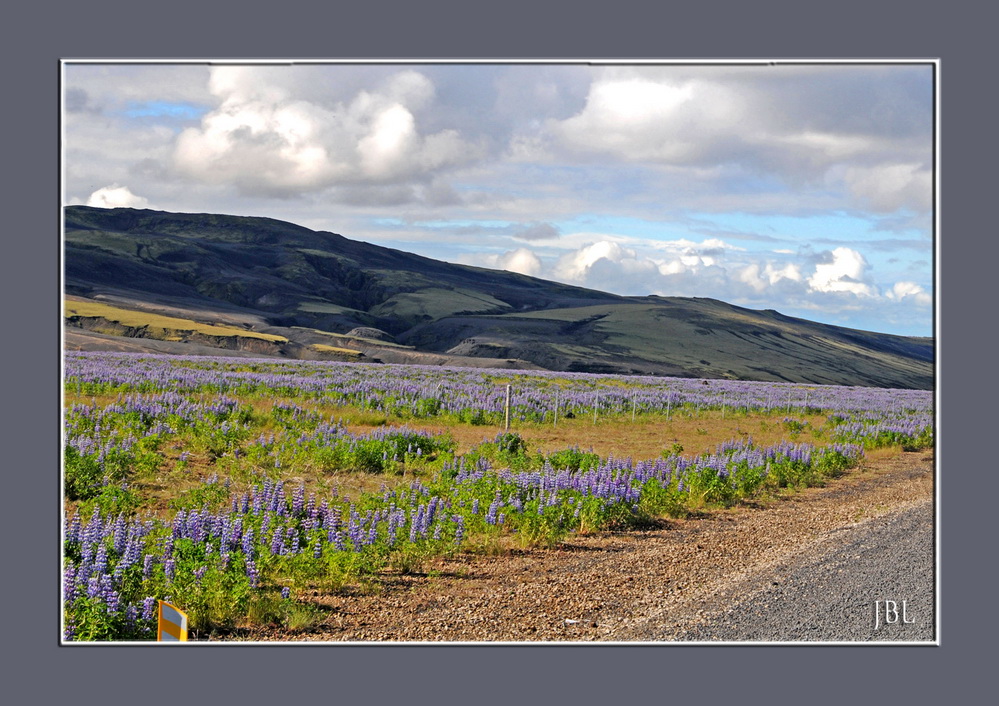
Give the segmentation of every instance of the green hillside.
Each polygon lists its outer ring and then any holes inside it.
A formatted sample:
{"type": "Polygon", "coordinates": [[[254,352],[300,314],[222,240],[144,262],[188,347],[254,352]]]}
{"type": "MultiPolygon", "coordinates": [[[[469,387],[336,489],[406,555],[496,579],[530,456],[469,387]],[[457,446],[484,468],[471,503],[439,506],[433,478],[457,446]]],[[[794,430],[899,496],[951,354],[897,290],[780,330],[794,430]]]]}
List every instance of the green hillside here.
{"type": "Polygon", "coordinates": [[[275,349],[277,355],[317,355],[334,348],[363,350],[370,360],[464,364],[484,359],[509,365],[524,364],[555,370],[613,372],[929,389],[934,383],[933,340],[859,331],[787,317],[773,311],[748,310],[708,298],[625,297],[501,271],[451,264],[265,218],[69,206],[65,210],[65,293],[82,300],[113,299],[121,306],[194,319],[207,325],[240,319],[244,331],[287,338],[291,344],[275,349]],[[342,347],[320,344],[322,333],[347,337],[342,347]]]}

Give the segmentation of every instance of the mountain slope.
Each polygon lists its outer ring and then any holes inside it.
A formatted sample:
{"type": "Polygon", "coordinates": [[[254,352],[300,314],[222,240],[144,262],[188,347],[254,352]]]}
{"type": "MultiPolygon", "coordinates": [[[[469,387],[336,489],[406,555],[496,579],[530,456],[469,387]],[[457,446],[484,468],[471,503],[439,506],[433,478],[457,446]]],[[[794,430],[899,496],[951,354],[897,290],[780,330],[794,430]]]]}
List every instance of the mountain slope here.
{"type": "Polygon", "coordinates": [[[294,357],[541,368],[560,370],[632,373],[915,388],[933,387],[933,340],[845,329],[734,306],[710,298],[624,297],[505,272],[447,263],[271,219],[73,206],[65,208],[65,293],[77,301],[100,301],[118,308],[219,326],[233,326],[279,339],[264,345],[258,336],[196,337],[194,324],[167,331],[119,313],[100,316],[67,315],[67,344],[82,348],[108,348],[125,336],[130,350],[142,339],[158,338],[154,349],[185,352],[195,345],[294,357]]]}

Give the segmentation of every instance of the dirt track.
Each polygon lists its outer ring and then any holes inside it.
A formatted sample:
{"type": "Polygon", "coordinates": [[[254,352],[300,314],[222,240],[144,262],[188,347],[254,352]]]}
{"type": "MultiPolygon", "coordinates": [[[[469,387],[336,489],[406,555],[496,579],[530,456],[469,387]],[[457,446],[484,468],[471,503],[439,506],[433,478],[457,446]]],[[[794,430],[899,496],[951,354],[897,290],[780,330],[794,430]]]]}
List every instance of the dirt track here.
{"type": "Polygon", "coordinates": [[[335,595],[322,600],[330,611],[322,623],[300,634],[262,630],[226,639],[317,641],[479,642],[598,641],[631,642],[684,641],[847,641],[933,641],[933,454],[929,452],[874,458],[823,488],[808,489],[763,507],[742,507],[666,524],[663,528],[573,538],[556,548],[484,557],[461,557],[441,563],[437,575],[394,576],[377,595],[335,595]],[[875,601],[907,601],[907,621],[874,628],[875,601]]]}

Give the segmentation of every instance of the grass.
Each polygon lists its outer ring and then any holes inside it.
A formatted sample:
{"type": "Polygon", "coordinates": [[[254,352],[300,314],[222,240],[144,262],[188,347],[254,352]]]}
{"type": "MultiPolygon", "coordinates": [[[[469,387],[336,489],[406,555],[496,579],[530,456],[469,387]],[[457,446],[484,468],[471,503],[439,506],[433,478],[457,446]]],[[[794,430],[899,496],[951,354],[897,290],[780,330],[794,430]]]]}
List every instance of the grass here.
{"type": "MultiPolygon", "coordinates": [[[[785,410],[763,413],[731,408],[677,407],[669,414],[624,412],[559,419],[557,424],[515,420],[506,434],[501,426],[460,421],[455,412],[417,419],[407,407],[374,410],[303,399],[281,387],[216,395],[205,389],[186,395],[185,405],[165,406],[153,413],[142,395],[85,394],[85,388],[67,381],[64,397],[76,445],[66,451],[65,481],[79,481],[65,499],[66,517],[90,518],[96,508],[107,529],[118,514],[159,520],[162,533],[183,514],[223,513],[238,497],[281,482],[288,512],[243,514],[245,525],[257,532],[253,550],[233,551],[232,566],[219,560],[219,547],[185,535],[174,543],[174,559],[155,558],[148,568],[132,564],[121,586],[132,609],[148,596],[174,595],[191,611],[193,628],[202,633],[265,624],[290,633],[307,630],[322,618],[307,597],[377,590],[393,577],[422,572],[459,555],[502,556],[516,550],[557,545],[571,534],[654,526],[664,518],[683,518],[744,503],[765,503],[837,476],[849,467],[849,458],[817,451],[810,462],[774,455],[765,475],[759,462],[729,458],[730,483],[707,461],[684,476],[644,477],[640,495],[600,495],[611,480],[597,480],[591,472],[605,459],[657,460],[656,469],[711,453],[734,439],[763,449],[788,441],[820,447],[834,440],[824,415],[815,410],[788,416],[785,410]],[[294,492],[336,505],[341,530],[366,526],[370,539],[346,548],[330,527],[307,527],[301,510],[290,509],[294,492]],[[110,470],[128,486],[94,486],[87,464],[96,450],[89,436],[122,456],[110,470]],[[564,469],[583,471],[571,479],[594,478],[588,489],[559,481],[559,490],[534,491],[530,477],[553,478],[564,469]],[[434,533],[418,529],[417,513],[433,497],[445,503],[434,533]],[[285,553],[284,536],[303,542],[309,551],[285,553]],[[403,513],[395,530],[389,529],[395,511],[403,513]]],[[[100,598],[77,593],[69,610],[80,640],[122,639],[124,612],[110,622],[100,598]]],[[[68,542],[67,560],[89,568],[81,542],[68,542]]],[[[903,453],[900,448],[870,450],[878,456],[903,453]]],[[[155,536],[143,551],[158,551],[155,536]]],[[[607,464],[607,468],[631,469],[631,464],[607,464]]]]}
{"type": "Polygon", "coordinates": [[[64,317],[101,318],[128,327],[156,329],[162,332],[159,337],[165,340],[180,340],[176,333],[189,331],[210,336],[251,338],[274,342],[288,342],[286,337],[256,332],[228,326],[204,324],[192,320],[115,307],[101,302],[72,300],[67,298],[64,302],[64,317]]]}
{"type": "MultiPolygon", "coordinates": [[[[733,439],[750,438],[759,445],[771,445],[791,437],[774,415],[753,414],[736,416],[730,410],[724,418],[719,410],[710,410],[693,417],[676,414],[667,421],[661,415],[638,415],[633,423],[630,413],[598,418],[595,425],[591,416],[559,420],[557,425],[518,421],[512,428],[528,443],[528,449],[549,453],[572,446],[595,452],[601,457],[630,458],[637,460],[655,458],[674,444],[680,444],[685,455],[712,452],[719,444],[733,439]]],[[[407,426],[431,432],[449,431],[457,443],[456,453],[466,453],[486,439],[491,439],[504,429],[501,425],[476,425],[457,423],[422,422],[408,419],[407,426]]],[[[820,429],[825,419],[822,415],[801,418],[810,423],[794,440],[816,444],[822,442],[820,429]]]]}
{"type": "Polygon", "coordinates": [[[311,344],[310,348],[318,352],[332,353],[354,357],[359,357],[363,354],[361,351],[354,349],[331,346],[323,344],[311,344]]]}
{"type": "Polygon", "coordinates": [[[306,301],[298,303],[297,310],[308,313],[335,314],[343,314],[366,315],[366,312],[348,307],[326,302],[310,301],[306,301]]]}
{"type": "Polygon", "coordinates": [[[414,292],[406,292],[395,295],[370,310],[371,314],[382,316],[396,316],[409,319],[427,316],[434,320],[462,312],[489,313],[508,310],[511,306],[486,294],[464,289],[447,289],[431,287],[414,292]]]}
{"type": "Polygon", "coordinates": [[[305,330],[312,333],[339,340],[358,341],[379,346],[412,350],[413,346],[407,346],[393,342],[358,336],[349,336],[345,334],[340,334],[312,328],[300,327],[293,327],[293,329],[305,330]]]}
{"type": "MultiPolygon", "coordinates": [[[[599,417],[595,425],[591,416],[559,420],[557,425],[518,421],[511,429],[525,442],[526,453],[548,456],[574,447],[598,456],[641,460],[656,459],[671,451],[691,455],[710,453],[727,440],[751,438],[758,446],[770,446],[791,437],[777,415],[721,413],[717,410],[703,410],[694,416],[677,412],[667,421],[660,415],[638,414],[633,422],[630,413],[599,417]]],[[[143,499],[143,510],[165,517],[181,506],[194,506],[211,495],[204,488],[204,480],[214,475],[229,477],[234,491],[243,491],[259,480],[261,471],[245,461],[225,453],[218,457],[207,449],[193,450],[189,442],[178,441],[161,448],[163,460],[156,470],[133,479],[132,487],[143,499]],[[188,449],[187,461],[179,462],[181,445],[188,449]]],[[[416,478],[429,478],[436,467],[411,463],[396,474],[358,472],[347,469],[325,470],[305,462],[292,468],[269,469],[266,477],[304,484],[319,493],[336,487],[341,495],[349,497],[406,486],[416,478]]],[[[451,419],[405,419],[407,428],[435,435],[449,435],[454,442],[454,457],[466,455],[493,441],[503,430],[502,425],[476,425],[451,419]]],[[[337,419],[352,434],[364,434],[401,423],[386,413],[347,406],[335,407],[296,399],[295,405],[328,419],[337,419]]],[[[252,435],[281,433],[269,418],[273,405],[292,400],[275,397],[266,399],[254,398],[241,401],[255,414],[252,435]]],[[[821,444],[824,416],[816,415],[799,418],[806,423],[794,441],[821,444]]],[[[84,404],[109,405],[118,398],[111,395],[79,395],[67,389],[65,405],[84,404]]],[[[69,502],[66,509],[75,512],[80,503],[69,502]]],[[[889,454],[891,450],[878,450],[870,453],[889,454]]],[[[192,399],[207,400],[201,395],[192,399]]]]}

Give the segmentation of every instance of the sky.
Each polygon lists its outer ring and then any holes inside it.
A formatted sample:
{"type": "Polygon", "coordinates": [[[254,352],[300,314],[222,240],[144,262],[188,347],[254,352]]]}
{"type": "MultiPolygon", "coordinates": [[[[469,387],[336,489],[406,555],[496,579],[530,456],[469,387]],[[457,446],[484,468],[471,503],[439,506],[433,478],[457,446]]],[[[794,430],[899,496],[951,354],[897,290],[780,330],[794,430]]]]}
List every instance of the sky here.
{"type": "Polygon", "coordinates": [[[455,263],[500,269],[625,295],[697,296],[857,329],[916,336],[933,336],[934,258],[934,67],[932,63],[768,62],[714,64],[681,62],[355,63],[201,63],[64,62],[62,69],[62,162],[64,204],[263,216],[455,263]]]}

